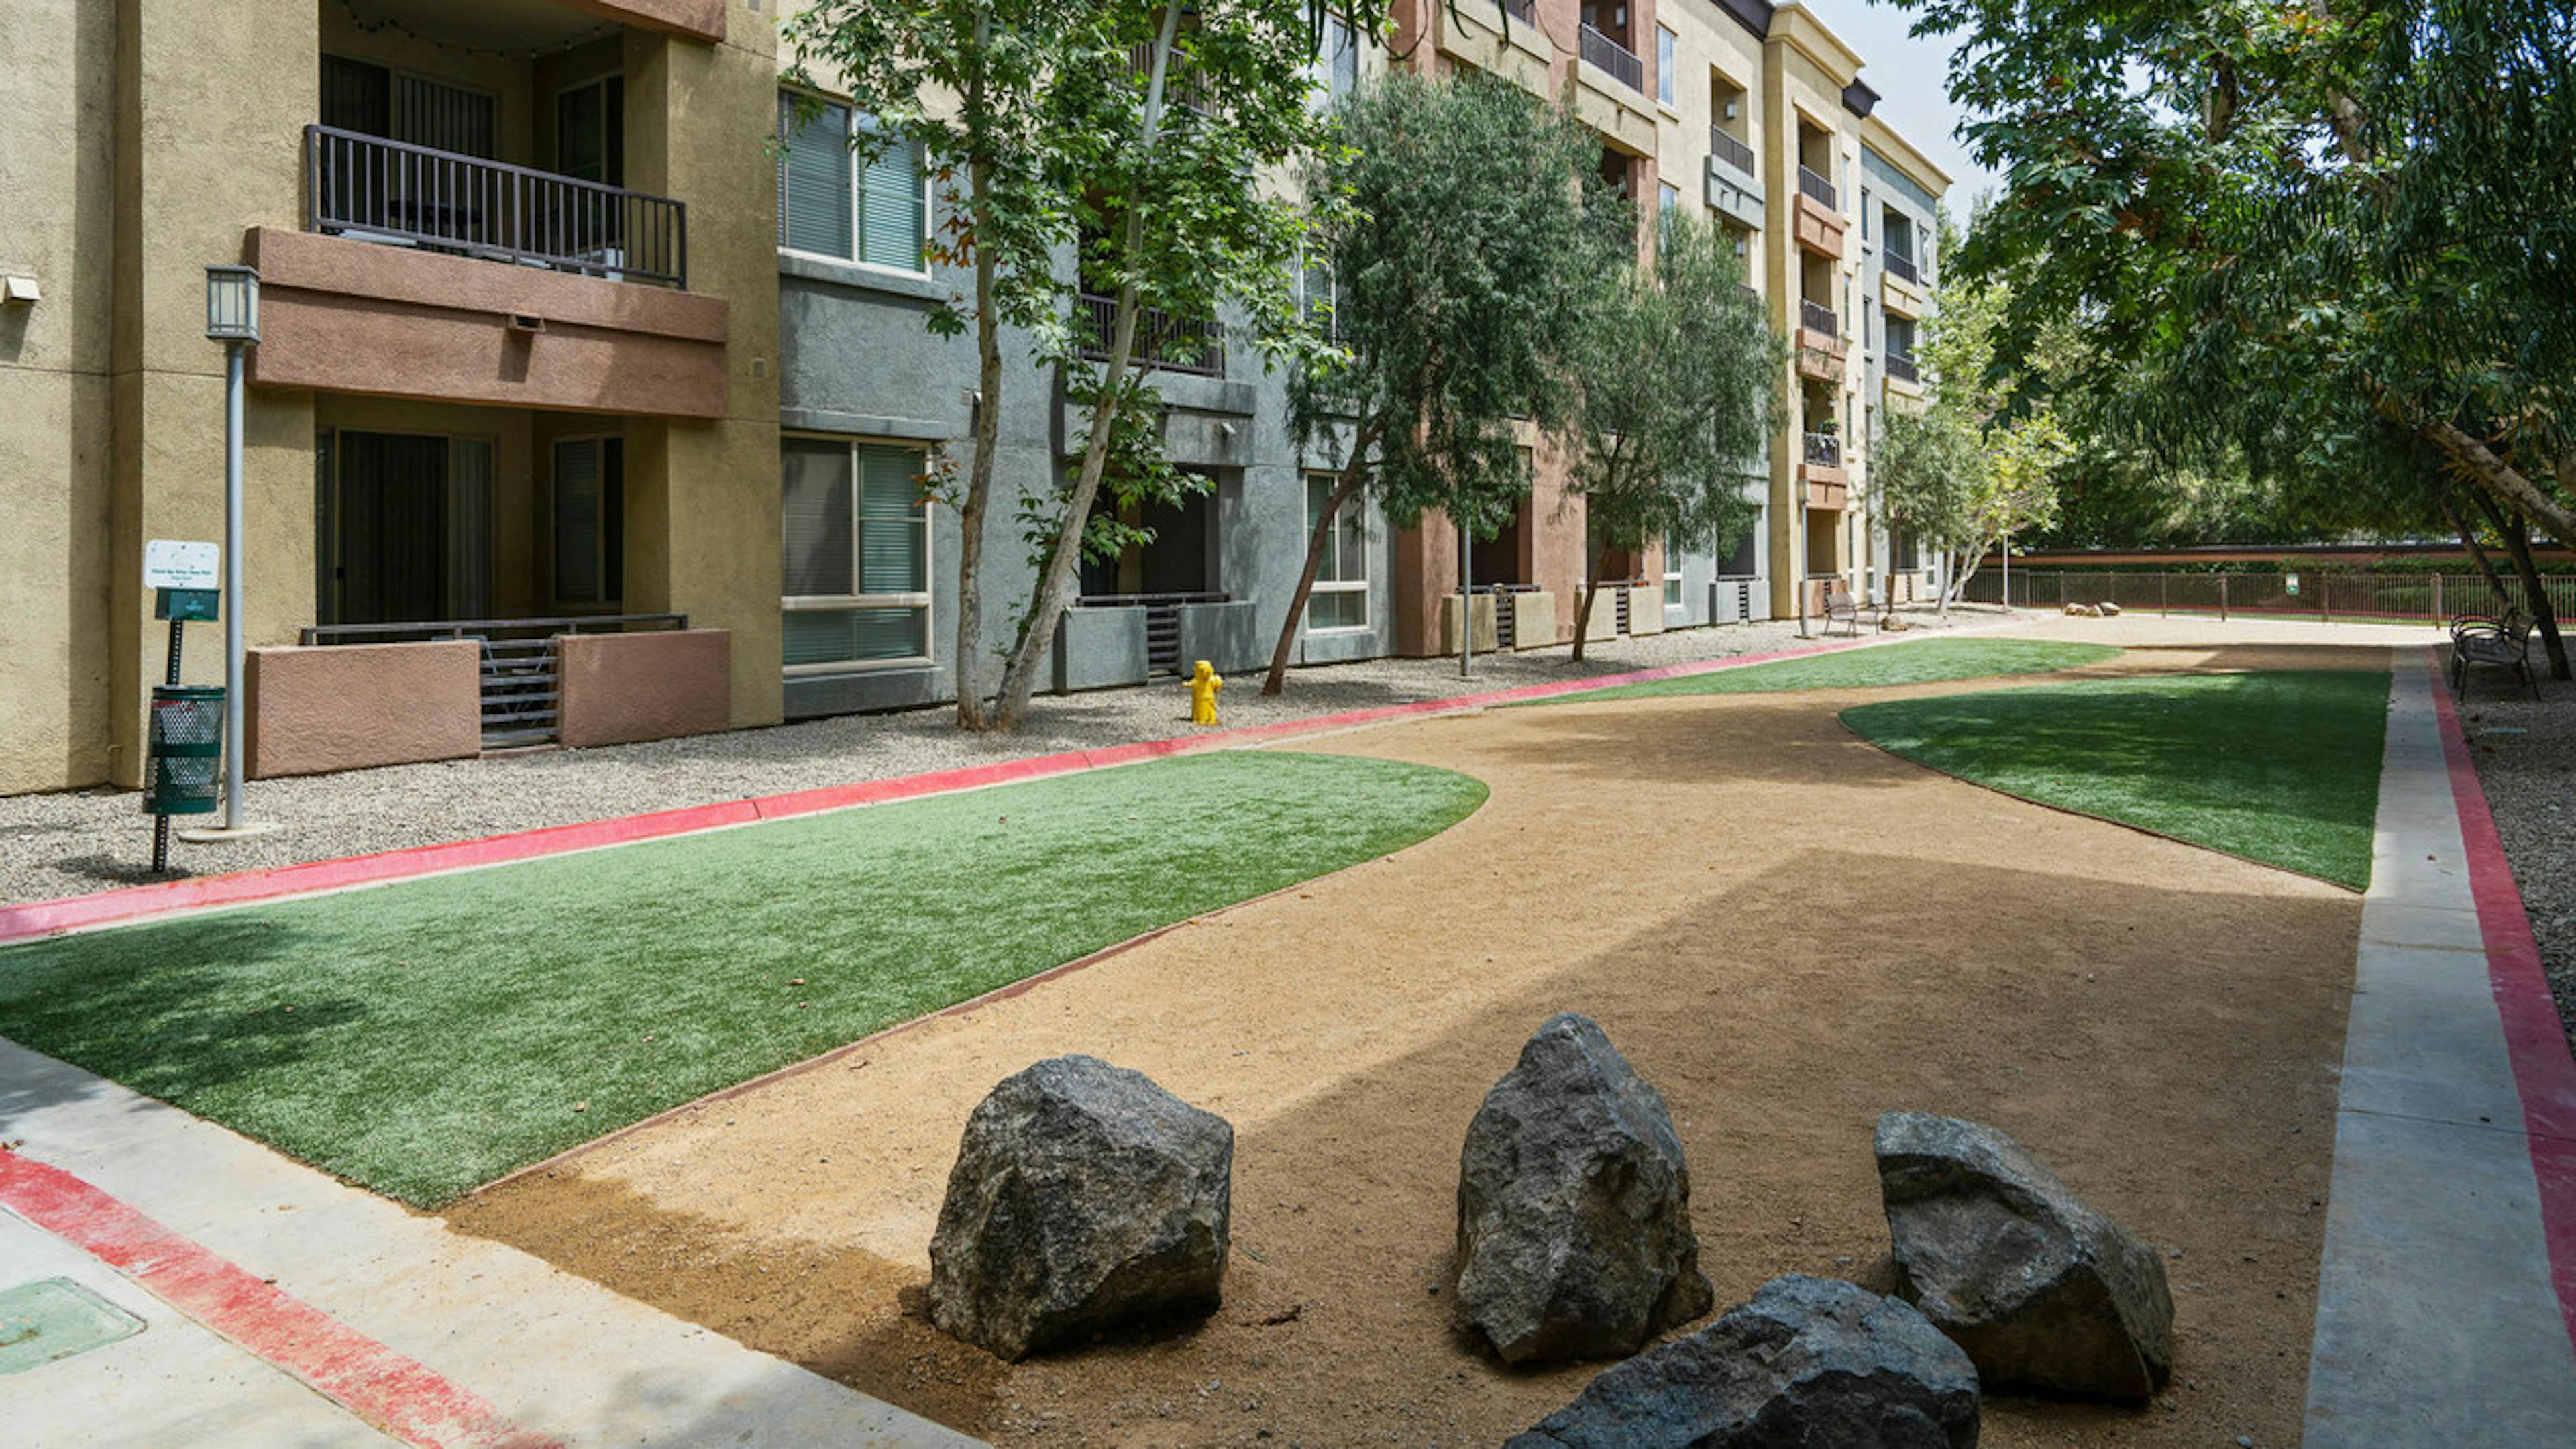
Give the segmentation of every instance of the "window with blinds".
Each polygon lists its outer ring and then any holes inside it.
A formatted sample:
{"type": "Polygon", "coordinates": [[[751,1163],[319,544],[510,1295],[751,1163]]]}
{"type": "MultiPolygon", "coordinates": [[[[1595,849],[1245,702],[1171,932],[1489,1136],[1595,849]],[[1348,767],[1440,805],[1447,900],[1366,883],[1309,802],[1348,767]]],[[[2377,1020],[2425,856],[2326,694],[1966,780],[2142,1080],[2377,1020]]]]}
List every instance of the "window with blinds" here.
{"type": "Polygon", "coordinates": [[[790,436],[781,442],[783,545],[784,666],[791,671],[929,660],[929,509],[920,489],[927,462],[920,448],[790,436]]]}
{"type": "Polygon", "coordinates": [[[622,438],[593,438],[557,440],[552,449],[552,524],[554,595],[559,605],[614,605],[622,599],[622,438]]]}
{"type": "MultiPolygon", "coordinates": [[[[1368,561],[1364,505],[1354,504],[1340,510],[1331,529],[1308,603],[1305,625],[1310,632],[1365,628],[1369,626],[1368,561]]],[[[1307,523],[1310,531],[1322,516],[1339,481],[1335,474],[1318,472],[1307,474],[1307,523]]]]}
{"type": "Polygon", "coordinates": [[[927,189],[919,145],[900,137],[853,146],[872,126],[868,118],[843,104],[824,102],[815,108],[792,92],[780,92],[779,131],[784,147],[777,166],[779,247],[789,251],[917,274],[926,273],[927,189]]]}

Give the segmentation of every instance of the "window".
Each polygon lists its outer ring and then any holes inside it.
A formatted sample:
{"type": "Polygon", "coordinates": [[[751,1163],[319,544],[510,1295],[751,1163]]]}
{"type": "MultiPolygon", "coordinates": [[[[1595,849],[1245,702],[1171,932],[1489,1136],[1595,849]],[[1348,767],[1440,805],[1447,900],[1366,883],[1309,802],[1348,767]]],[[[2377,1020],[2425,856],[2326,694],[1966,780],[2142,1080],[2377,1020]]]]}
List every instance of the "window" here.
{"type": "Polygon", "coordinates": [[[565,605],[613,605],[622,601],[622,438],[561,439],[553,445],[552,536],[555,599],[565,605]]]}
{"type": "Polygon", "coordinates": [[[1658,100],[1667,105],[1677,104],[1677,37],[1669,28],[1658,26],[1656,59],[1658,100]]]}
{"type": "Polygon", "coordinates": [[[1914,320],[1891,313],[1885,319],[1887,351],[1890,356],[1911,359],[1915,351],[1916,325],[1914,320]]]}
{"type": "Polygon", "coordinates": [[[1764,533],[1764,523],[1758,516],[1755,522],[1737,541],[1731,554],[1720,562],[1719,573],[1722,578],[1747,578],[1755,576],[1758,571],[1756,554],[1764,533]]]}
{"type": "Polygon", "coordinates": [[[1677,570],[1668,570],[1663,576],[1662,603],[1667,608],[1678,608],[1683,606],[1683,574],[1677,570]]]}
{"type": "Polygon", "coordinates": [[[781,91],[779,125],[785,148],[778,162],[778,245],[784,250],[917,274],[927,273],[924,257],[929,212],[927,181],[918,145],[904,138],[854,148],[851,142],[872,129],[872,121],[843,104],[824,102],[812,117],[800,117],[801,97],[781,91]]]}
{"type": "Polygon", "coordinates": [[[1339,300],[1334,272],[1328,263],[1309,255],[1302,265],[1297,281],[1297,301],[1301,319],[1329,341],[1339,343],[1341,336],[1339,300]]]}
{"type": "Polygon", "coordinates": [[[1310,105],[1320,112],[1357,89],[1359,51],[1352,33],[1340,18],[1327,14],[1318,42],[1316,55],[1309,65],[1307,74],[1311,85],[1310,105]]]}
{"type": "Polygon", "coordinates": [[[1659,182],[1659,215],[1670,215],[1679,204],[1681,194],[1672,184],[1659,182]]]}
{"type": "Polygon", "coordinates": [[[623,77],[613,76],[564,90],[558,96],[556,137],[557,169],[566,175],[611,186],[623,186],[623,77]]]}
{"type": "MultiPolygon", "coordinates": [[[[1341,509],[1330,533],[1307,606],[1306,627],[1311,632],[1365,628],[1369,626],[1368,563],[1364,505],[1356,502],[1341,509]]],[[[1338,483],[1338,475],[1328,473],[1307,474],[1307,521],[1310,532],[1322,515],[1338,483]]]]}
{"type": "Polygon", "coordinates": [[[483,159],[495,157],[496,101],[492,95],[390,70],[384,66],[327,54],[321,57],[320,114],[324,125],[483,159]]]}
{"type": "Polygon", "coordinates": [[[929,661],[928,508],[920,483],[928,462],[921,448],[790,436],[781,441],[783,536],[783,661],[788,672],[822,672],[854,666],[929,661]]]}

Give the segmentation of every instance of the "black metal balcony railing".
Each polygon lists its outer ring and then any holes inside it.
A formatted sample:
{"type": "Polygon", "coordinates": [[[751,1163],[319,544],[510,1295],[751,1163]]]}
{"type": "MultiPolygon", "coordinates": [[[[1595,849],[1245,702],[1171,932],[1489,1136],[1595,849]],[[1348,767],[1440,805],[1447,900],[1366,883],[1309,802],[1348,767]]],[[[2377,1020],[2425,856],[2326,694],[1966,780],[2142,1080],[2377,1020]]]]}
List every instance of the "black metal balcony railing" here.
{"type": "Polygon", "coordinates": [[[1882,267],[1885,272],[1909,283],[1917,283],[1919,279],[1915,263],[1909,255],[1891,249],[1882,258],[1882,267]]]}
{"type": "Polygon", "coordinates": [[[1810,431],[1804,434],[1804,461],[1811,465],[1840,468],[1842,461],[1841,440],[1837,434],[1810,431]]]}
{"type": "Polygon", "coordinates": [[[306,226],[312,231],[620,280],[678,287],[686,286],[686,220],[684,204],[676,200],[316,124],[305,130],[306,226]]]}
{"type": "Polygon", "coordinates": [[[1916,360],[1910,355],[1891,352],[1885,358],[1885,372],[1889,377],[1912,383],[1920,382],[1916,360]]]}
{"type": "MultiPolygon", "coordinates": [[[[1159,310],[1145,307],[1139,311],[1132,361],[1140,367],[1214,376],[1225,374],[1225,353],[1221,329],[1210,319],[1176,319],[1159,310]]],[[[1078,351],[1083,358],[1105,361],[1114,329],[1117,306],[1116,298],[1088,292],[1080,294],[1078,323],[1086,329],[1078,351]]]]}
{"type": "MultiPolygon", "coordinates": [[[[1166,94],[1175,104],[1203,116],[1212,113],[1211,97],[1204,76],[1196,68],[1187,53],[1176,48],[1166,65],[1165,80],[1166,94]]],[[[1140,87],[1150,81],[1155,47],[1153,42],[1143,42],[1131,47],[1129,55],[1129,71],[1140,87]]]]}
{"type": "Polygon", "coordinates": [[[1746,142],[1719,127],[1713,125],[1710,130],[1711,152],[1721,161],[1749,177],[1757,174],[1755,154],[1746,142]]]}
{"type": "Polygon", "coordinates": [[[1838,209],[1835,187],[1827,178],[1801,164],[1798,169],[1798,183],[1800,192],[1821,204],[1829,210],[1838,209]]]}
{"type": "Polygon", "coordinates": [[[1838,316],[1834,309],[1809,299],[1801,299],[1800,318],[1802,327],[1822,333],[1829,337],[1839,337],[1838,316]]]}
{"type": "Polygon", "coordinates": [[[1641,59],[1627,47],[1585,22],[1580,28],[1580,54],[1583,61],[1608,74],[1633,90],[1643,92],[1644,70],[1641,59]]]}

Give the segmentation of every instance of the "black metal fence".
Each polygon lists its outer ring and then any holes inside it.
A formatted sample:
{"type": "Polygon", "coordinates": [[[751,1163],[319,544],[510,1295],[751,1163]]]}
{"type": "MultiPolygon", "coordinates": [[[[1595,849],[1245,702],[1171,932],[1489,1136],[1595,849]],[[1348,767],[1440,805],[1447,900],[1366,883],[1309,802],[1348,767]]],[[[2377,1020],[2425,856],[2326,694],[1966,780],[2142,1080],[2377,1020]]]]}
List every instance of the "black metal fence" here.
{"type": "Polygon", "coordinates": [[[1758,175],[1755,154],[1749,144],[1718,126],[1710,127],[1710,141],[1712,152],[1717,158],[1749,176],[1758,175]]]}
{"type": "MultiPolygon", "coordinates": [[[[2083,572],[2015,569],[2010,574],[2012,607],[2054,609],[2070,604],[2112,603],[2127,611],[2439,625],[2462,615],[2492,615],[2523,602],[2518,581],[2507,578],[2510,594],[2500,594],[2483,574],[2083,572]]],[[[2003,572],[1988,564],[1969,580],[1961,596],[1966,603],[2001,604],[2004,600],[2003,572]]],[[[2542,581],[2553,612],[2563,618],[2576,616],[2576,575],[2547,575],[2542,581]]]]}
{"type": "Polygon", "coordinates": [[[628,281],[685,288],[687,265],[685,205],[677,200],[317,124],[305,129],[306,225],[312,231],[628,281]]]}
{"type": "Polygon", "coordinates": [[[1801,298],[1800,317],[1802,326],[1829,336],[1839,337],[1838,313],[1831,307],[1813,300],[1801,298]]]}
{"type": "Polygon", "coordinates": [[[1826,177],[1802,164],[1798,169],[1798,185],[1801,193],[1818,202],[1829,210],[1837,210],[1837,196],[1835,187],[1826,177]]]}
{"type": "MultiPolygon", "coordinates": [[[[1221,326],[1209,319],[1175,318],[1155,308],[1140,308],[1131,359],[1138,367],[1156,367],[1177,372],[1222,376],[1225,371],[1225,351],[1221,326]]],[[[1106,360],[1114,330],[1117,307],[1116,298],[1089,292],[1080,294],[1077,324],[1085,329],[1079,347],[1080,356],[1093,360],[1106,360]]]]}
{"type": "Polygon", "coordinates": [[[1585,22],[1580,28],[1580,53],[1582,60],[1618,80],[1631,89],[1643,93],[1644,71],[1641,59],[1621,43],[1585,22]]]}
{"type": "Polygon", "coordinates": [[[1912,258],[1907,254],[1890,250],[1882,255],[1882,270],[1907,282],[1914,283],[1919,281],[1918,271],[1912,258]]]}
{"type": "Polygon", "coordinates": [[[1841,444],[1838,434],[1810,431],[1803,435],[1805,462],[1812,465],[1838,468],[1842,462],[1841,444]]]}
{"type": "Polygon", "coordinates": [[[1907,354],[1889,352],[1884,359],[1885,373],[1890,377],[1909,382],[1919,382],[1919,373],[1915,358],[1907,354]]]}

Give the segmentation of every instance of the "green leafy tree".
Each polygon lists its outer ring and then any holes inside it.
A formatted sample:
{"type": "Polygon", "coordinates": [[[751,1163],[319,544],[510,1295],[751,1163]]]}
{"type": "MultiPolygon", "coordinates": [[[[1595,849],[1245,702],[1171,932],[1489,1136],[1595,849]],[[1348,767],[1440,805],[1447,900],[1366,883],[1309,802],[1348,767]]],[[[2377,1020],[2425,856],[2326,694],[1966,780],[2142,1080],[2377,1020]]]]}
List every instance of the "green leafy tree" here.
{"type": "MultiPolygon", "coordinates": [[[[1882,414],[1879,436],[1871,452],[1870,481],[1874,502],[1889,531],[1891,555],[1900,537],[1910,537],[1940,559],[1943,584],[1937,607],[1945,616],[1951,592],[1948,584],[1962,565],[1961,557],[1979,535],[1975,509],[1991,468],[1972,420],[1959,405],[1934,392],[1920,409],[1891,408],[1882,414]]],[[[1892,614],[1894,589],[1890,589],[1887,608],[1892,614]]]]}
{"type": "Polygon", "coordinates": [[[1067,357],[1068,392],[1090,414],[1084,444],[1062,491],[1027,519],[1037,576],[1001,677],[993,723],[1008,729],[1025,711],[1084,553],[1115,549],[1131,536],[1110,517],[1095,527],[1094,509],[1106,482],[1116,498],[1169,497],[1185,486],[1158,447],[1160,400],[1139,364],[1140,336],[1150,350],[1185,343],[1172,319],[1215,318],[1229,303],[1244,309],[1254,337],[1294,349],[1296,333],[1288,279],[1306,227],[1298,203],[1265,183],[1264,175],[1308,151],[1321,135],[1305,67],[1316,42],[1305,0],[1167,0],[1146,4],[1109,0],[1078,33],[1081,51],[1055,81],[1052,119],[1058,130],[1047,178],[1075,211],[1080,285],[1112,299],[1105,329],[1073,331],[1104,350],[1096,372],[1067,357]]]}
{"type": "Polygon", "coordinates": [[[1587,220],[1585,178],[1595,175],[1599,142],[1574,119],[1513,87],[1472,73],[1441,81],[1398,73],[1346,100],[1333,117],[1333,135],[1305,166],[1305,188],[1320,217],[1309,251],[1310,319],[1326,346],[1288,379],[1293,423],[1302,446],[1342,460],[1332,491],[1318,517],[1262,690],[1276,695],[1283,684],[1335,517],[1372,501],[1393,522],[1410,527],[1435,508],[1483,533],[1499,525],[1531,486],[1514,418],[1548,432],[1566,426],[1575,403],[1567,365],[1579,341],[1587,291],[1604,262],[1597,221],[1587,220]]]}
{"type": "Polygon", "coordinates": [[[1950,92],[1977,117],[1965,127],[1979,160],[2009,174],[2009,188],[1971,232],[1962,267],[2012,284],[1997,351],[2008,369],[2053,325],[2080,324],[2091,346],[2081,387],[2104,402],[2102,420],[2210,472],[2240,464],[2262,479],[2306,468],[2325,476],[2383,425],[2425,444],[2453,476],[2576,544],[2576,446],[2566,405],[2576,376],[2576,228],[2576,76],[2576,12],[2559,0],[2308,0],[2257,6],[2217,0],[1899,0],[1924,16],[1917,29],[1957,34],[1950,92]]]}
{"type": "Polygon", "coordinates": [[[1572,659],[1580,662],[1606,559],[1614,552],[1634,552],[1659,537],[1671,548],[1693,540],[1730,552],[1758,512],[1745,493],[1781,414],[1780,385],[1789,357],[1787,344],[1769,328],[1760,299],[1745,288],[1741,264],[1715,226],[1675,209],[1659,218],[1652,261],[1620,268],[1595,296],[1576,356],[1580,447],[1566,492],[1584,506],[1589,546],[1584,590],[1576,615],[1572,659]]]}

